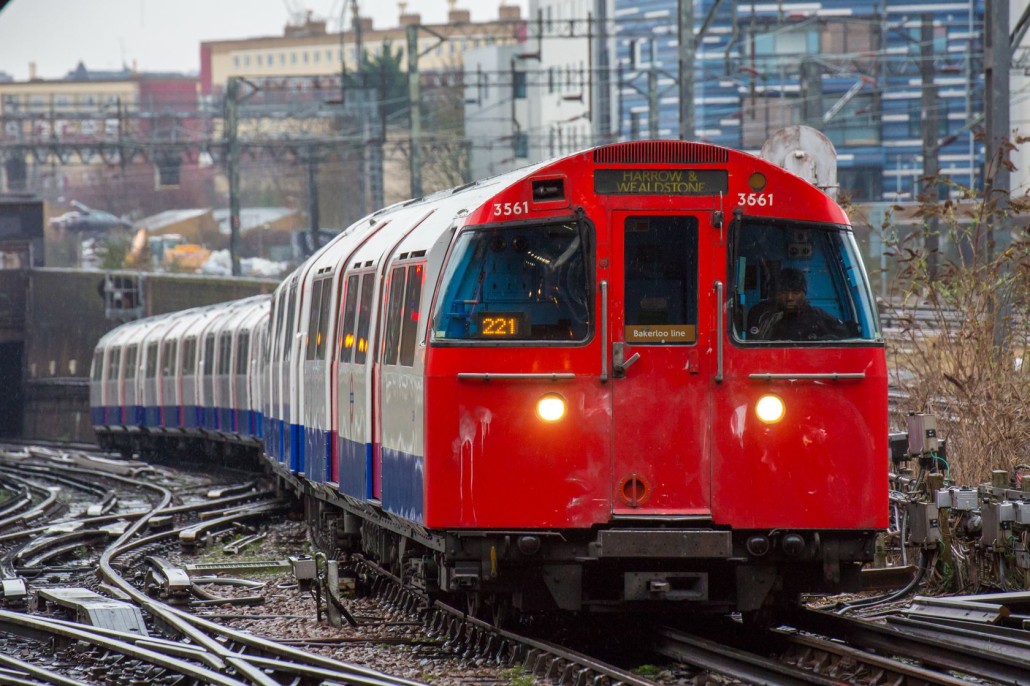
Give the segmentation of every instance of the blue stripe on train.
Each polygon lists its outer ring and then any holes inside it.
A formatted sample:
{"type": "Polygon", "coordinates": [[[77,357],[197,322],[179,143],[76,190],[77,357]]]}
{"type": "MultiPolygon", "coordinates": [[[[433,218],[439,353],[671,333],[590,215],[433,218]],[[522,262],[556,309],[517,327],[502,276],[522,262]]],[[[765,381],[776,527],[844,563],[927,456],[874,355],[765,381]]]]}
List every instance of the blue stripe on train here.
{"type": "Polygon", "coordinates": [[[322,483],[329,481],[331,476],[330,467],[331,446],[328,431],[316,428],[302,427],[304,434],[304,450],[303,454],[306,461],[304,470],[307,478],[312,481],[322,483]]]}
{"type": "Polygon", "coordinates": [[[164,425],[165,427],[172,428],[179,427],[181,424],[180,408],[177,406],[163,406],[162,408],[164,425]]]}
{"type": "Polygon", "coordinates": [[[385,510],[416,522],[424,523],[424,457],[417,455],[406,454],[398,450],[382,447],[382,503],[385,510]]]}
{"type": "Polygon", "coordinates": [[[357,441],[344,437],[337,438],[339,461],[339,491],[347,495],[361,499],[368,499],[372,497],[372,448],[372,444],[357,441]]]}
{"type": "Polygon", "coordinates": [[[288,451],[290,468],[296,475],[305,471],[304,441],[302,434],[302,426],[298,424],[290,424],[288,440],[288,451]]]}

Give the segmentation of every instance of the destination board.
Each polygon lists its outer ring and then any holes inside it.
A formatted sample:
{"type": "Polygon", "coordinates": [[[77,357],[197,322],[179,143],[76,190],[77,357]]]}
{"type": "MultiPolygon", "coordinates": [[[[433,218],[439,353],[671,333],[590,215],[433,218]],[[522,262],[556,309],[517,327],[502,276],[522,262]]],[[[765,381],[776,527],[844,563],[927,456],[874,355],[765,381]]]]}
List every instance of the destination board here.
{"type": "Polygon", "coordinates": [[[597,195],[714,195],[727,192],[728,186],[728,174],[727,170],[667,169],[655,170],[628,169],[624,170],[595,170],[594,175],[594,190],[597,195]]]}

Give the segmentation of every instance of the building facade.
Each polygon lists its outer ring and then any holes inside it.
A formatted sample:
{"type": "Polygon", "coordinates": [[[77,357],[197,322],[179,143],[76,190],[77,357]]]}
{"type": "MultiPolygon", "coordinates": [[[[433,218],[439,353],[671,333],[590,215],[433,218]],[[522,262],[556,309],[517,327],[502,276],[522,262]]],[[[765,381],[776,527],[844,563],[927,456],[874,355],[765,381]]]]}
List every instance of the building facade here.
{"type": "MultiPolygon", "coordinates": [[[[951,193],[980,185],[985,147],[976,137],[983,124],[983,0],[822,0],[800,3],[720,3],[715,0],[696,0],[693,21],[696,33],[705,28],[697,43],[693,89],[696,139],[757,152],[770,132],[789,124],[806,123],[824,132],[835,145],[839,158],[839,180],[843,195],[857,201],[907,201],[918,197],[920,179],[924,176],[923,135],[927,117],[937,125],[937,156],[941,175],[950,183],[951,193]],[[924,105],[923,78],[932,79],[931,95],[924,105]]],[[[677,137],[680,90],[678,69],[677,0],[616,0],[615,18],[619,131],[621,138],[677,137]]]]}

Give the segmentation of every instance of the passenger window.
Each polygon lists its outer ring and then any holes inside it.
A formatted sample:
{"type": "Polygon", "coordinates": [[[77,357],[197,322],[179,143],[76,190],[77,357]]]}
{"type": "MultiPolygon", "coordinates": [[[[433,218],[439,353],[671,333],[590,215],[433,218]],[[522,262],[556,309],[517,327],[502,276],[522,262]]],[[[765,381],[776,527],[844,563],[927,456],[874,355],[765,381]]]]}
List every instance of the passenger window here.
{"type": "Polygon", "coordinates": [[[92,381],[99,381],[102,379],[103,369],[103,350],[97,350],[94,355],[92,367],[92,381]]]}
{"type": "Polygon", "coordinates": [[[357,310],[359,278],[356,274],[347,278],[346,293],[346,301],[340,317],[343,322],[339,336],[339,362],[349,363],[352,358],[352,351],[355,340],[355,326],[357,310]]]}
{"type": "Polygon", "coordinates": [[[175,361],[177,349],[177,341],[173,340],[165,342],[162,366],[162,375],[165,377],[170,377],[174,374],[175,361]]]}
{"type": "Polygon", "coordinates": [[[389,365],[397,365],[398,355],[398,349],[401,327],[401,316],[403,309],[403,296],[405,291],[406,271],[404,267],[397,267],[391,271],[388,307],[386,341],[383,359],[383,363],[389,365]]]}
{"type": "Polygon", "coordinates": [[[215,333],[209,333],[205,338],[205,344],[203,364],[203,374],[209,377],[213,374],[214,370],[215,344],[215,333]]]}
{"type": "Polygon", "coordinates": [[[136,375],[137,357],[137,352],[138,350],[136,345],[131,345],[126,350],[125,377],[127,379],[134,379],[136,375]]]}
{"type": "Polygon", "coordinates": [[[356,336],[355,364],[365,364],[369,343],[368,339],[374,294],[374,274],[369,273],[362,277],[357,331],[356,336]]]}
{"type": "Polygon", "coordinates": [[[147,378],[156,378],[157,370],[158,342],[152,342],[147,345],[146,356],[147,354],[146,368],[145,373],[147,378]]]}
{"type": "Polygon", "coordinates": [[[419,309],[423,278],[423,265],[412,265],[407,268],[407,283],[404,301],[403,317],[400,346],[399,363],[405,366],[413,366],[417,332],[419,309]]]}
{"type": "Polygon", "coordinates": [[[319,317],[323,295],[324,280],[313,284],[308,324],[305,339],[305,360],[314,360],[316,355],[316,350],[317,346],[319,317]]]}
{"type": "Polygon", "coordinates": [[[249,348],[250,339],[249,332],[244,331],[239,334],[237,340],[237,352],[235,373],[238,375],[245,375],[248,370],[249,348]]]}
{"type": "Polygon", "coordinates": [[[732,229],[732,319],[734,339],[746,343],[834,341],[847,340],[878,340],[880,336],[878,320],[865,273],[850,228],[843,226],[747,219],[735,223],[732,229]]]}
{"type": "Polygon", "coordinates": [[[183,375],[194,375],[196,370],[196,337],[189,337],[184,341],[183,356],[183,375]]]}
{"type": "Polygon", "coordinates": [[[121,348],[114,348],[109,352],[109,357],[108,380],[115,380],[118,378],[121,352],[121,348]]]}
{"type": "Polygon", "coordinates": [[[217,375],[226,375],[230,373],[231,337],[231,332],[226,331],[221,333],[218,340],[219,344],[219,352],[217,366],[217,375]]]}
{"type": "Polygon", "coordinates": [[[329,333],[332,280],[327,277],[322,283],[320,302],[316,332],[315,360],[323,360],[326,358],[326,350],[328,346],[328,333],[329,333]]]}
{"type": "Polygon", "coordinates": [[[296,309],[296,295],[297,283],[295,279],[289,288],[288,301],[288,308],[285,328],[283,332],[283,338],[284,352],[282,358],[285,361],[289,361],[292,357],[292,347],[294,335],[296,333],[295,319],[296,309]]]}
{"type": "Polygon", "coordinates": [[[632,216],[626,218],[624,225],[624,306],[625,342],[637,344],[691,344],[697,341],[697,288],[698,220],[689,216],[632,216]]]}
{"type": "Polygon", "coordinates": [[[446,269],[438,307],[433,318],[434,340],[471,342],[502,341],[582,342],[590,333],[593,292],[590,280],[589,232],[585,222],[567,222],[506,228],[488,227],[466,230],[459,234],[446,269]]]}

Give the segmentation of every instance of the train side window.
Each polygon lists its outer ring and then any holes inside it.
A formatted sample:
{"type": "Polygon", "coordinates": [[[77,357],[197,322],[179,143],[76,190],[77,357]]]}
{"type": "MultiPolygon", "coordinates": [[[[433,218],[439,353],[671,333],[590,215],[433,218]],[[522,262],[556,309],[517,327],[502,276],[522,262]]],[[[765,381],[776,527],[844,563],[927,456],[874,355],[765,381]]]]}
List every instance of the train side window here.
{"type": "Polygon", "coordinates": [[[117,380],[119,373],[119,369],[121,357],[121,348],[116,347],[110,351],[109,356],[108,379],[111,380],[117,380]]]}
{"type": "Polygon", "coordinates": [[[209,377],[213,374],[214,370],[215,344],[215,335],[213,332],[206,335],[205,339],[203,365],[203,375],[209,377]]]}
{"type": "Polygon", "coordinates": [[[219,354],[217,366],[217,375],[227,375],[230,371],[230,360],[232,341],[231,332],[225,331],[219,335],[219,354]]]}
{"type": "Polygon", "coordinates": [[[151,379],[156,378],[157,372],[158,342],[152,342],[147,345],[146,354],[147,360],[146,362],[145,377],[151,379]]]}
{"type": "Polygon", "coordinates": [[[332,289],[332,280],[326,277],[321,284],[321,293],[315,344],[315,360],[324,360],[326,357],[326,351],[328,347],[328,337],[330,325],[330,312],[332,289]]]}
{"type": "Polygon", "coordinates": [[[135,345],[131,345],[126,349],[125,374],[125,379],[135,379],[136,373],[138,347],[135,345]]]}
{"type": "Polygon", "coordinates": [[[319,333],[318,329],[319,323],[319,317],[321,310],[321,303],[323,299],[325,281],[319,281],[312,284],[312,301],[310,305],[309,319],[305,339],[306,346],[305,359],[309,361],[316,359],[316,352],[319,333]]]}
{"type": "Polygon", "coordinates": [[[359,277],[351,274],[346,283],[346,296],[340,319],[343,323],[339,335],[339,361],[345,363],[351,362],[355,338],[355,326],[357,315],[357,307],[359,292],[359,277]]]}
{"type": "Polygon", "coordinates": [[[397,267],[392,270],[390,280],[387,321],[386,342],[383,355],[383,364],[390,365],[397,364],[402,321],[403,303],[407,273],[404,267],[397,267]]]}
{"type": "Polygon", "coordinates": [[[632,216],[626,218],[624,225],[624,280],[625,336],[627,342],[654,344],[693,344],[697,339],[698,220],[691,216],[632,216]]]}
{"type": "Polygon", "coordinates": [[[732,304],[732,327],[734,338],[741,343],[767,344],[826,341],[871,341],[881,339],[878,319],[865,272],[850,228],[846,226],[769,220],[748,218],[734,223],[731,233],[732,243],[730,273],[732,304]]]}
{"type": "Polygon", "coordinates": [[[247,372],[249,357],[250,339],[249,332],[243,331],[237,336],[237,352],[235,372],[238,375],[245,375],[247,372]]]}
{"type": "Polygon", "coordinates": [[[292,346],[294,335],[296,332],[295,322],[296,308],[296,299],[297,281],[295,279],[290,286],[287,297],[288,301],[287,314],[283,336],[284,352],[282,358],[285,361],[289,361],[292,357],[292,346]]]}
{"type": "Polygon", "coordinates": [[[169,377],[173,375],[177,348],[177,340],[170,340],[165,342],[162,369],[162,376],[169,377]]]}
{"type": "Polygon", "coordinates": [[[92,369],[92,381],[99,381],[102,379],[103,371],[103,350],[97,350],[94,354],[92,369]]]}
{"type": "Polygon", "coordinates": [[[399,364],[406,366],[413,366],[415,353],[420,301],[424,274],[423,265],[412,265],[407,268],[407,283],[402,316],[402,321],[399,360],[399,364]]]}
{"type": "Polygon", "coordinates": [[[523,342],[582,343],[590,335],[593,289],[589,265],[593,263],[589,227],[584,221],[561,221],[551,223],[510,227],[489,226],[466,229],[459,234],[447,263],[437,307],[432,321],[434,342],[460,342],[464,345],[497,342],[523,342]]]}
{"type": "Polygon", "coordinates": [[[355,364],[365,364],[369,344],[368,340],[372,310],[374,299],[374,275],[370,273],[363,275],[362,280],[359,307],[358,322],[356,337],[355,364]]]}
{"type": "Polygon", "coordinates": [[[194,375],[196,371],[196,337],[189,337],[185,339],[183,346],[183,374],[190,376],[194,375]]]}

